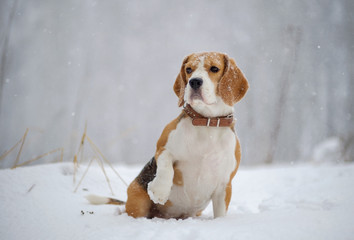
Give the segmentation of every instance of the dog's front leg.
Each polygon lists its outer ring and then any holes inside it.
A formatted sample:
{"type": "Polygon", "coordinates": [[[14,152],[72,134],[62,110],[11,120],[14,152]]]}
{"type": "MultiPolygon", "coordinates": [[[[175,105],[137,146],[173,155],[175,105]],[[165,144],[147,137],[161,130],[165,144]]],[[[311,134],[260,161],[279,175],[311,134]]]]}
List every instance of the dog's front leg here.
{"type": "Polygon", "coordinates": [[[213,208],[214,218],[226,216],[227,208],[225,200],[226,192],[226,186],[219,186],[214,193],[212,197],[213,208]]]}
{"type": "Polygon", "coordinates": [[[173,169],[173,158],[171,154],[165,149],[159,156],[156,160],[157,164],[157,168],[156,175],[153,181],[148,184],[148,193],[152,201],[157,204],[165,204],[169,197],[173,181],[174,170],[173,169]]]}

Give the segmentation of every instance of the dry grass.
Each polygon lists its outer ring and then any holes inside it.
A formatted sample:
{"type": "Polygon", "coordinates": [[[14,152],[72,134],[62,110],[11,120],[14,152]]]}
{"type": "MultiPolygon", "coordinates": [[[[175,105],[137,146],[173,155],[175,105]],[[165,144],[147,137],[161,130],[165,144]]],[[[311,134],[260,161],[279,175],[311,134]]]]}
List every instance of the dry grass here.
{"type": "Polygon", "coordinates": [[[25,142],[27,135],[29,129],[27,128],[23,137],[22,136],[22,141],[20,149],[17,155],[15,163],[13,167],[12,168],[12,169],[16,168],[19,161],[20,156],[25,142]]]}
{"type": "Polygon", "coordinates": [[[58,148],[45,153],[38,156],[34,158],[19,164],[21,154],[24,147],[25,141],[26,140],[29,129],[27,128],[24,134],[20,140],[12,147],[2,155],[0,157],[0,161],[7,157],[19,144],[21,144],[20,148],[17,154],[14,165],[13,166],[11,169],[14,169],[21,166],[24,166],[40,159],[47,156],[60,151],[61,153],[60,159],[59,162],[63,162],[63,158],[64,148],[58,148]]]}
{"type": "Polygon", "coordinates": [[[83,180],[86,176],[89,169],[94,159],[97,162],[101,169],[101,170],[105,177],[105,179],[110,190],[112,195],[114,196],[114,194],[113,189],[105,168],[106,163],[127,187],[128,185],[120,175],[115,169],[109,160],[104,156],[102,152],[92,140],[87,135],[87,124],[86,122],[84,132],[82,136],[80,144],[77,152],[74,156],[73,160],[74,170],[73,179],[74,185],[76,182],[76,178],[78,169],[83,162],[84,160],[84,154],[85,140],[87,140],[94,155],[94,158],[91,159],[85,171],[76,187],[75,186],[74,192],[76,192],[83,180]],[[80,158],[80,161],[78,161],[78,158],[80,158]]]}
{"type": "MultiPolygon", "coordinates": [[[[87,135],[87,123],[85,123],[85,127],[80,143],[77,153],[74,155],[73,162],[74,171],[73,174],[73,183],[76,184],[77,173],[80,166],[84,161],[84,153],[85,141],[87,140],[91,149],[95,156],[90,161],[81,177],[79,182],[76,186],[74,192],[76,192],[79,187],[86,176],[88,171],[94,160],[98,163],[105,177],[108,186],[113,196],[114,194],[113,189],[105,168],[105,165],[108,165],[112,170],[127,187],[128,185],[120,175],[115,169],[109,160],[104,156],[102,152],[97,146],[87,135]]],[[[27,165],[47,156],[55,153],[60,151],[60,158],[59,162],[63,162],[64,148],[57,148],[26,161],[19,164],[22,151],[25,145],[25,142],[29,131],[28,127],[20,140],[12,147],[2,155],[0,157],[0,161],[4,159],[20,145],[20,147],[16,157],[15,162],[12,169],[23,166],[27,165]]]]}
{"type": "Polygon", "coordinates": [[[94,159],[95,158],[92,158],[87,166],[85,171],[79,182],[74,190],[74,192],[77,192],[77,190],[81,184],[87,173],[94,159]]]}
{"type": "Polygon", "coordinates": [[[104,167],[104,165],[101,159],[96,158],[96,160],[98,163],[105,177],[107,183],[112,195],[114,196],[114,193],[111,185],[110,180],[108,177],[104,167]]]}
{"type": "Polygon", "coordinates": [[[60,162],[64,161],[63,160],[63,155],[64,149],[62,148],[58,148],[53,150],[52,150],[46,153],[40,155],[30,160],[24,162],[20,164],[15,165],[13,168],[14,170],[14,168],[23,166],[31,163],[37,160],[54,153],[60,151],[61,153],[61,157],[59,161],[60,162]]]}
{"type": "Polygon", "coordinates": [[[76,182],[76,176],[79,166],[80,163],[82,163],[82,162],[84,158],[84,146],[86,137],[87,129],[87,123],[86,121],[85,126],[84,133],[83,133],[79,147],[77,152],[74,156],[73,162],[74,166],[73,181],[74,185],[76,182]],[[79,163],[78,160],[78,154],[80,157],[80,161],[79,163]]]}
{"type": "Polygon", "coordinates": [[[19,144],[23,142],[25,137],[26,137],[28,130],[27,128],[26,131],[22,138],[12,147],[2,155],[0,157],[0,161],[2,160],[16,148],[19,144]]]}
{"type": "Polygon", "coordinates": [[[106,162],[113,171],[120,179],[127,187],[128,185],[120,175],[115,169],[109,160],[105,157],[97,146],[98,145],[95,145],[91,139],[87,136],[86,137],[86,138],[95,152],[99,154],[104,161],[105,162],[106,162]]]}

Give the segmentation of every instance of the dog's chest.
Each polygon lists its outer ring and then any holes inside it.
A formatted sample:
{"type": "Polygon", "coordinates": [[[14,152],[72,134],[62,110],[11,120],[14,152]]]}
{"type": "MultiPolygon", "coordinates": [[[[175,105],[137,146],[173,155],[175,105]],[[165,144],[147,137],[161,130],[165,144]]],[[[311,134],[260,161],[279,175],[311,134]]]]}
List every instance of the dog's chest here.
{"type": "Polygon", "coordinates": [[[230,174],[234,169],[236,165],[235,154],[234,156],[236,142],[235,133],[229,128],[203,127],[193,126],[189,118],[182,119],[176,129],[169,138],[166,146],[175,158],[177,168],[182,174],[182,185],[173,185],[169,200],[179,209],[184,208],[188,211],[199,211],[205,208],[209,202],[215,189],[220,185],[226,185],[230,178],[230,174]]]}

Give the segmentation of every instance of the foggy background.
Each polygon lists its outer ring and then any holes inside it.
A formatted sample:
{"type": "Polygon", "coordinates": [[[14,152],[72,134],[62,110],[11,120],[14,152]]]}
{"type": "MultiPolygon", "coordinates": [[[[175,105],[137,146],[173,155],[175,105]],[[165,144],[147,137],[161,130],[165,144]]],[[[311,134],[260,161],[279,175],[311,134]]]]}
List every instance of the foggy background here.
{"type": "MultiPolygon", "coordinates": [[[[225,52],[234,59],[249,81],[250,89],[243,100],[235,105],[236,129],[240,138],[243,154],[242,164],[317,162],[329,157],[331,161],[353,161],[354,127],[353,121],[354,107],[354,0],[288,1],[266,1],[258,0],[236,1],[150,1],[0,0],[0,156],[8,150],[29,130],[22,152],[20,163],[56,148],[64,147],[64,160],[71,161],[77,149],[87,120],[87,135],[95,142],[111,162],[129,164],[143,164],[154,155],[156,142],[166,124],[177,116],[181,110],[177,106],[177,98],[172,89],[184,57],[192,52],[209,51],[225,52]]],[[[12,167],[20,146],[0,162],[0,168],[12,167]]],[[[41,163],[60,159],[60,153],[55,153],[37,161],[41,163]]],[[[87,151],[87,157],[93,154],[87,151]]]]}

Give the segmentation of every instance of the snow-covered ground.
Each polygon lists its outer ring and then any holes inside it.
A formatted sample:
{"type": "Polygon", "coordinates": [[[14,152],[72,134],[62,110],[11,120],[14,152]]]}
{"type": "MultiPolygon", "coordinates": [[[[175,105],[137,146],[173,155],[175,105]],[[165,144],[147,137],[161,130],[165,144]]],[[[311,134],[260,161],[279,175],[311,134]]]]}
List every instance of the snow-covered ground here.
{"type": "MultiPolygon", "coordinates": [[[[89,205],[84,196],[90,194],[110,195],[110,190],[98,165],[92,165],[76,194],[74,190],[72,164],[66,163],[18,168],[14,170],[6,169],[0,171],[0,239],[28,240],[49,239],[172,239],[273,239],[354,239],[354,165],[302,165],[298,166],[245,168],[241,167],[233,182],[233,195],[228,214],[225,218],[212,219],[212,211],[209,205],[201,217],[183,220],[143,219],[134,219],[124,214],[124,208],[111,205],[89,205]]],[[[126,187],[113,172],[107,169],[116,198],[126,200],[126,187]]],[[[128,183],[138,174],[142,166],[134,167],[116,166],[117,170],[128,183]]],[[[76,184],[86,169],[82,166],[79,171],[76,184]]]]}

